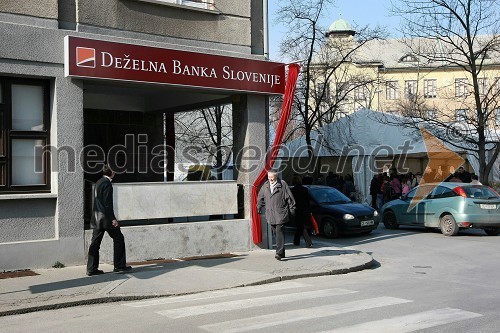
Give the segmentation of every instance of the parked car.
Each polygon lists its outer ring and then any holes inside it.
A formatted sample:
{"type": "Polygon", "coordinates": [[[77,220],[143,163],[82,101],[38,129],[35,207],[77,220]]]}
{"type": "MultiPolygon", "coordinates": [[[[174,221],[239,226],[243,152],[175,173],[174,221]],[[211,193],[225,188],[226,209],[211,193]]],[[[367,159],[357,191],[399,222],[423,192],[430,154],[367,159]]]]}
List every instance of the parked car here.
{"type": "Polygon", "coordinates": [[[498,193],[488,186],[465,183],[443,182],[444,183],[425,184],[421,185],[428,195],[422,199],[410,210],[410,204],[417,192],[418,187],[411,190],[406,196],[386,203],[381,210],[382,221],[387,229],[395,229],[400,225],[419,226],[433,228],[439,228],[444,235],[449,236],[456,235],[461,228],[482,228],[488,235],[497,236],[500,232],[500,197],[498,193]]]}
{"type": "Polygon", "coordinates": [[[304,185],[309,191],[311,209],[312,213],[316,220],[321,234],[329,238],[335,238],[342,234],[368,234],[373,230],[377,228],[379,223],[379,217],[377,211],[371,207],[358,203],[352,201],[341,192],[334,188],[328,186],[314,185],[304,185]]]}

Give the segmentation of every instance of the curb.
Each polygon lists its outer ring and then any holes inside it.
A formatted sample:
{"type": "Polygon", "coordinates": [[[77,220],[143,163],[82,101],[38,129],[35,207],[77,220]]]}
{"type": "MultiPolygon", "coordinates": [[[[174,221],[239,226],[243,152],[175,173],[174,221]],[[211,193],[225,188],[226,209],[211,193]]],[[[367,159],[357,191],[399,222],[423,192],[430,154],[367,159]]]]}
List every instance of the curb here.
{"type": "Polygon", "coordinates": [[[337,275],[360,271],[366,269],[372,268],[375,263],[373,257],[370,261],[363,264],[347,268],[343,268],[334,270],[311,273],[295,274],[284,275],[271,278],[268,278],[250,283],[238,285],[232,287],[220,288],[215,289],[191,292],[172,294],[149,295],[137,296],[115,296],[90,298],[77,301],[64,302],[28,307],[2,311],[0,311],[0,317],[23,314],[41,311],[52,310],[87,305],[110,303],[117,302],[126,302],[139,300],[195,294],[208,291],[224,290],[229,289],[267,284],[290,280],[313,277],[317,277],[331,275],[337,275]]]}

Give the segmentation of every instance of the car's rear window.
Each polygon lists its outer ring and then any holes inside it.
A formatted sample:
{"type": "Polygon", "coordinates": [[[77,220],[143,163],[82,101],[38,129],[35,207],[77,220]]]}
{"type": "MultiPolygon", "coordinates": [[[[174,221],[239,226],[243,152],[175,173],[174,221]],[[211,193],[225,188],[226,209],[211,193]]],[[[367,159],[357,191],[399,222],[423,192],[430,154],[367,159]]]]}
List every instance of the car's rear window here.
{"type": "Polygon", "coordinates": [[[499,196],[495,191],[490,188],[486,186],[483,186],[480,185],[476,186],[464,186],[463,188],[468,198],[479,198],[483,199],[494,198],[498,198],[499,196]]]}
{"type": "Polygon", "coordinates": [[[352,201],[343,194],[337,190],[333,189],[325,188],[320,189],[309,190],[310,194],[318,204],[330,204],[347,203],[352,201]]]}

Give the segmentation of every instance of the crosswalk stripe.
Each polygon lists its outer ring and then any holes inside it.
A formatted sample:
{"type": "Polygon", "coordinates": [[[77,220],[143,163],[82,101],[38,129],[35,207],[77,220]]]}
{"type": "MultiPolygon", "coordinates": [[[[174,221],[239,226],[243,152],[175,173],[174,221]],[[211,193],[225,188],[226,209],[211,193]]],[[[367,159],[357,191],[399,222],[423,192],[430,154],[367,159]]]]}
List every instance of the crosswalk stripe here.
{"type": "Polygon", "coordinates": [[[387,306],[412,302],[411,300],[389,297],[388,296],[347,302],[296,310],[253,317],[219,323],[205,325],[200,327],[205,330],[210,332],[227,333],[231,333],[242,332],[261,329],[285,324],[295,322],[337,315],[352,312],[387,306]]]}
{"type": "Polygon", "coordinates": [[[347,327],[344,327],[322,332],[320,333],[361,333],[365,332],[374,333],[402,333],[411,332],[423,329],[463,320],[470,319],[483,316],[480,314],[453,308],[444,308],[442,309],[432,310],[409,315],[368,322],[347,327]]]}
{"type": "Polygon", "coordinates": [[[187,295],[171,297],[165,297],[146,301],[126,303],[122,305],[136,308],[183,302],[217,298],[231,296],[240,295],[283,290],[310,287],[310,285],[302,283],[289,281],[255,286],[250,286],[242,288],[235,288],[187,295]]]}
{"type": "Polygon", "coordinates": [[[354,293],[357,291],[345,290],[347,289],[332,288],[334,289],[319,290],[315,291],[292,293],[288,294],[262,297],[211,304],[187,307],[173,309],[155,312],[158,314],[172,318],[179,318],[226,311],[237,310],[273,305],[309,299],[313,299],[354,293]]]}

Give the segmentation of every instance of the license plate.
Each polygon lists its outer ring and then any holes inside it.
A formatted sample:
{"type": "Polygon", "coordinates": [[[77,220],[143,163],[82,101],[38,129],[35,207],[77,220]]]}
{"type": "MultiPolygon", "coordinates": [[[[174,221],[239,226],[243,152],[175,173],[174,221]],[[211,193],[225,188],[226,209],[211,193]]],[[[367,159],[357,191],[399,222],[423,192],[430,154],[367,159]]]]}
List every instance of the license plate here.
{"type": "Polygon", "coordinates": [[[361,227],[366,226],[374,225],[374,220],[368,220],[364,221],[361,221],[361,227]]]}
{"type": "Polygon", "coordinates": [[[496,209],[496,205],[494,204],[480,204],[480,208],[483,209],[496,209]]]}

